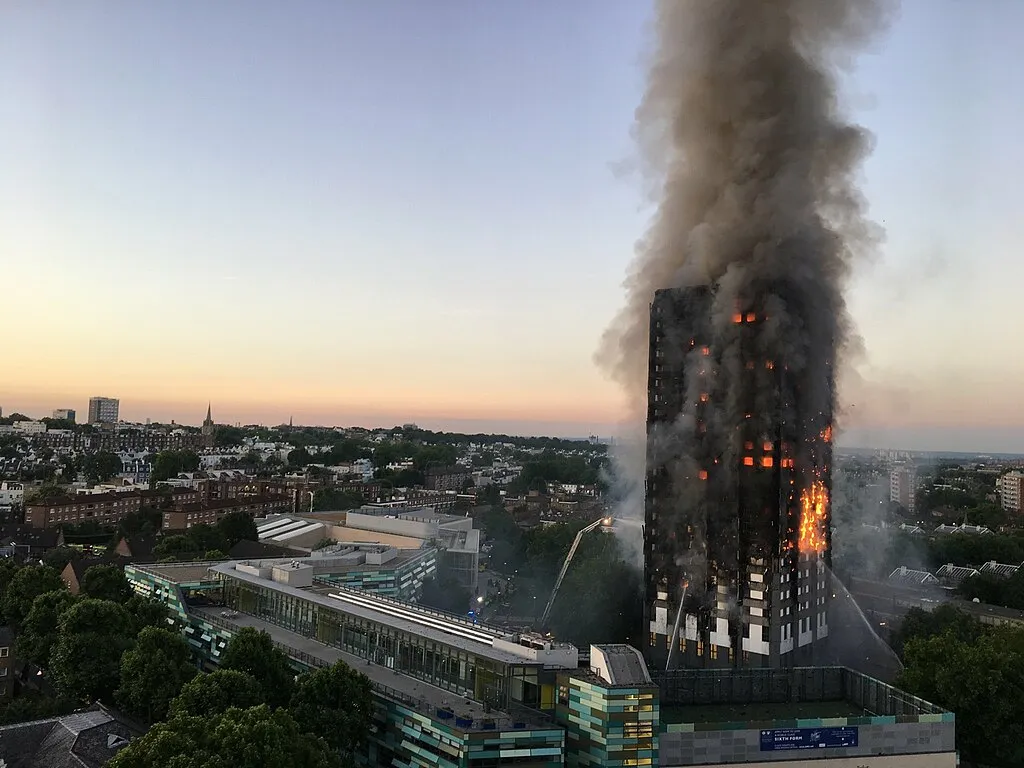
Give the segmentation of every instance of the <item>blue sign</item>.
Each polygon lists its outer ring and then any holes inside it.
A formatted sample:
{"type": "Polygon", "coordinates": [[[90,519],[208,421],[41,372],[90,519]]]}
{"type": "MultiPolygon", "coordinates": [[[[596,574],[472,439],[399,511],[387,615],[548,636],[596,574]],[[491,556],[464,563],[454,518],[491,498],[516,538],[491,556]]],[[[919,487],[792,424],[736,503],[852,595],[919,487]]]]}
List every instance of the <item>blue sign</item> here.
{"type": "Polygon", "coordinates": [[[800,749],[835,748],[858,747],[858,727],[827,727],[825,728],[803,728],[760,730],[760,751],[776,751],[800,749]]]}

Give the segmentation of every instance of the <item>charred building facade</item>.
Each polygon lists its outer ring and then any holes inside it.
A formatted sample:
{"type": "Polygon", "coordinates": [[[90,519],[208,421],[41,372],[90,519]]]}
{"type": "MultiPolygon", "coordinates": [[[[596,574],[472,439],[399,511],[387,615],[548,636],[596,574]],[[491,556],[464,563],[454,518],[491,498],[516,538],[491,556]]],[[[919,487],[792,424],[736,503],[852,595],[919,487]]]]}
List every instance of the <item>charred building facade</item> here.
{"type": "MultiPolygon", "coordinates": [[[[651,306],[648,392],[646,493],[644,538],[646,659],[653,668],[702,667],[782,667],[813,662],[812,652],[828,637],[831,431],[833,380],[831,357],[801,353],[790,337],[793,312],[772,312],[786,300],[777,290],[746,290],[750,302],[706,286],[658,291],[651,306]]],[[[835,349],[804,333],[807,350],[835,349]]]]}

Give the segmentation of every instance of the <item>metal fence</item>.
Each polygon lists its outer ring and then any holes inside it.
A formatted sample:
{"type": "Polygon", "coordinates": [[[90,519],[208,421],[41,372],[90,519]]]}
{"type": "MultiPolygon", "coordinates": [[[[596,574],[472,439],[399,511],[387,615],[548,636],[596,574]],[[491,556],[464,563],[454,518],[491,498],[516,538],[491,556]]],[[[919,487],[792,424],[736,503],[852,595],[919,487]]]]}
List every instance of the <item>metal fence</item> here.
{"type": "Polygon", "coordinates": [[[700,670],[686,669],[652,672],[652,677],[661,690],[661,702],[668,705],[687,706],[798,703],[845,701],[875,715],[888,716],[915,717],[924,714],[941,714],[946,710],[875,679],[845,667],[797,667],[782,669],[700,670]]]}

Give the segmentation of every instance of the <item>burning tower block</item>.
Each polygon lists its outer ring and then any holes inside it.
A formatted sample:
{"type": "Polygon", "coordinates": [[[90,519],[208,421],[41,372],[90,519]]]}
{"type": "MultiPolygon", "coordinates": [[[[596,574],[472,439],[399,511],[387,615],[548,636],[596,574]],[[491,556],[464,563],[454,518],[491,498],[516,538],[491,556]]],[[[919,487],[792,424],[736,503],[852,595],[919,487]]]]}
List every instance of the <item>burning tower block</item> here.
{"type": "Polygon", "coordinates": [[[700,667],[777,667],[814,663],[814,650],[828,637],[831,431],[833,391],[832,344],[817,339],[815,355],[793,344],[788,333],[792,321],[778,292],[747,286],[748,301],[709,287],[657,291],[651,307],[647,433],[648,439],[644,541],[646,658],[653,668],[700,667]]]}

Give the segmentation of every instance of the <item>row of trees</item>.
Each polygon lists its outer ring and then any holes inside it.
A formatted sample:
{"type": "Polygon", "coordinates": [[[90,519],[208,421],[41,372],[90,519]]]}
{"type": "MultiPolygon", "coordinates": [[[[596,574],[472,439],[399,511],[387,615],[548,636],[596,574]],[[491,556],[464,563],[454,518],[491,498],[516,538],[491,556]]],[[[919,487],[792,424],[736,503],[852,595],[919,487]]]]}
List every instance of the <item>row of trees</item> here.
{"type": "Polygon", "coordinates": [[[1024,766],[1024,722],[1019,715],[1024,709],[1024,629],[1010,626],[986,627],[969,615],[945,604],[930,614],[916,609],[909,612],[894,639],[894,646],[904,659],[905,668],[896,684],[901,688],[956,713],[958,747],[966,764],[994,766],[1024,766]]]}
{"type": "Polygon", "coordinates": [[[372,693],[369,679],[341,663],[296,677],[288,658],[266,634],[247,627],[234,635],[221,656],[218,672],[202,676],[186,640],[171,624],[165,605],[134,595],[119,567],[96,565],[84,572],[81,595],[71,595],[55,570],[43,565],[20,565],[0,560],[0,610],[18,634],[16,657],[44,669],[55,696],[27,690],[0,711],[0,722],[10,723],[62,714],[96,700],[115,705],[126,714],[155,727],[116,756],[113,767],[164,765],[190,767],[274,764],[287,754],[289,765],[331,768],[349,763],[366,739],[372,712],[372,693]]]}
{"type": "Polygon", "coordinates": [[[351,764],[365,743],[372,718],[372,690],[369,679],[340,662],[296,677],[287,656],[274,646],[269,634],[245,627],[232,638],[220,658],[218,670],[202,676],[189,661],[188,646],[178,633],[144,631],[135,650],[126,656],[121,673],[135,684],[121,693],[121,705],[155,724],[147,733],[120,752],[110,764],[111,768],[148,768],[159,764],[188,768],[212,765],[276,765],[286,754],[288,764],[307,768],[331,768],[351,764]]]}

